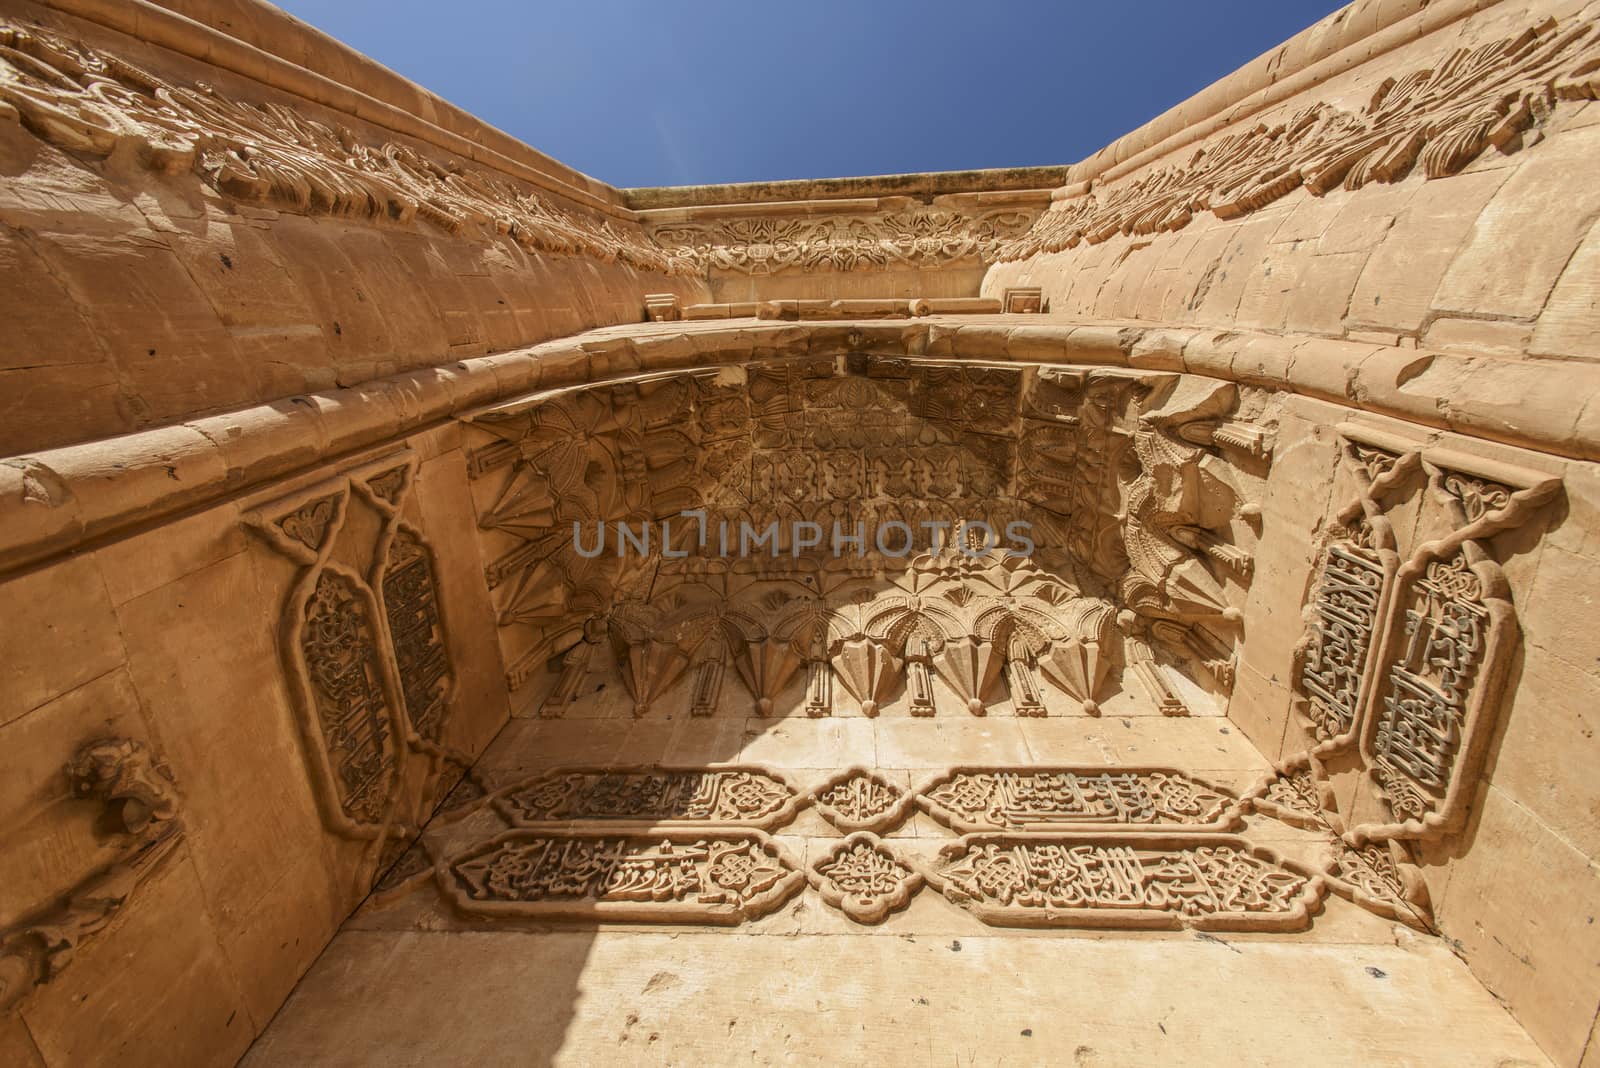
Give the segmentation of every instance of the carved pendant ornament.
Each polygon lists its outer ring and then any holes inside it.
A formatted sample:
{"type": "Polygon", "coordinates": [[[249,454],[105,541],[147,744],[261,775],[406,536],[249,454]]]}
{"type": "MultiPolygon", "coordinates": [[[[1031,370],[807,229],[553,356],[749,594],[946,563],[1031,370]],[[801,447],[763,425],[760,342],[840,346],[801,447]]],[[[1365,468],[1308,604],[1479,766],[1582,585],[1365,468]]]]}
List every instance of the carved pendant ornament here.
{"type": "Polygon", "coordinates": [[[300,568],[285,603],[280,647],[300,718],[306,756],[326,825],[341,836],[379,842],[373,861],[381,872],[418,828],[471,760],[448,745],[450,698],[454,688],[433,553],[421,533],[404,515],[417,462],[407,453],[357,466],[336,478],[259,506],[246,516],[251,528],[300,568]]]}
{"type": "Polygon", "coordinates": [[[1456,832],[1465,822],[1499,708],[1504,673],[1518,634],[1508,585],[1494,555],[1492,538],[1529,522],[1561,489],[1556,477],[1410,441],[1367,427],[1342,425],[1344,472],[1357,486],[1357,498],[1338,513],[1326,537],[1320,570],[1305,607],[1308,628],[1301,645],[1297,713],[1315,741],[1307,761],[1356,750],[1383,811],[1380,818],[1363,820],[1349,832],[1356,843],[1395,837],[1436,839],[1456,832]],[[1400,541],[1389,513],[1409,500],[1423,506],[1418,529],[1400,541]]]}

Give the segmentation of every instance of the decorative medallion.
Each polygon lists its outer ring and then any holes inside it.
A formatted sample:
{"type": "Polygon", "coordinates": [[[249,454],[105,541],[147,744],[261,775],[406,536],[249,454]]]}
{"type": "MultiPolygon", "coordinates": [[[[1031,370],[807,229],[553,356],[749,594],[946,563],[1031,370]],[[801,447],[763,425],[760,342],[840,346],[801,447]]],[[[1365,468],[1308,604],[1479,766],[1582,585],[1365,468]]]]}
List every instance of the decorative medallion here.
{"type": "Polygon", "coordinates": [[[922,876],[902,862],[873,834],[857,831],[835,846],[810,869],[809,877],[813,886],[831,906],[839,909],[856,922],[869,925],[880,923],[892,912],[906,905],[922,884],[922,876]]]}

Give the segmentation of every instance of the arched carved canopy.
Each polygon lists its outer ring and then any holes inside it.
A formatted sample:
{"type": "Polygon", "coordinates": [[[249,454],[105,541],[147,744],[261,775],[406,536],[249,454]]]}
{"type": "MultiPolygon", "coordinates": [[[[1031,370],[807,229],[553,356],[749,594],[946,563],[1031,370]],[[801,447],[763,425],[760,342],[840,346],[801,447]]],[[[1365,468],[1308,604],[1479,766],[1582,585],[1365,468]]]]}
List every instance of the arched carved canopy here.
{"type": "Polygon", "coordinates": [[[1092,710],[1113,666],[1156,658],[1201,664],[1224,688],[1254,538],[1252,496],[1266,470],[1270,430],[1239,415],[1261,413],[1263,401],[1223,382],[1160,372],[890,359],[850,353],[636,377],[525,397],[468,416],[480,444],[470,453],[479,515],[514,688],[550,668],[571,675],[588,667],[592,647],[610,646],[641,715],[689,674],[692,710],[710,712],[730,664],[763,715],[802,672],[808,711],[828,714],[835,680],[871,715],[905,683],[914,711],[932,712],[931,678],[941,678],[978,714],[1005,680],[1017,711],[1043,714],[1041,679],[1092,710]]]}

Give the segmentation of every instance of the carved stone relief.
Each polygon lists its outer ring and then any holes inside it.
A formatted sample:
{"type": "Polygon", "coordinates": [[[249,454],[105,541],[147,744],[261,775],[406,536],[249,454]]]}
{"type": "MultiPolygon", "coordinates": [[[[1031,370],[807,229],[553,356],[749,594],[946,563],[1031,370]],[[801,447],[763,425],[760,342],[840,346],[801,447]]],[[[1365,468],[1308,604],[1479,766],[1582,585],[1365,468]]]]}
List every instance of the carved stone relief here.
{"type": "Polygon", "coordinates": [[[1247,810],[1269,816],[1289,825],[1312,830],[1326,829],[1337,819],[1333,795],[1320,762],[1313,754],[1305,755],[1280,763],[1243,797],[1247,810]]]}
{"type": "Polygon", "coordinates": [[[1115,179],[1051,207],[1023,237],[1001,244],[998,257],[1006,261],[1103,242],[1115,235],[1145,235],[1181,229],[1204,211],[1227,220],[1261,209],[1302,187],[1317,197],[1336,188],[1357,189],[1372,182],[1398,182],[1419,168],[1430,180],[1458,173],[1491,147],[1510,153],[1537,135],[1538,125],[1562,102],[1592,99],[1596,93],[1594,72],[1600,45],[1592,26],[1575,17],[1564,22],[1549,19],[1510,36],[1453,52],[1429,66],[1383,82],[1360,113],[1322,101],[1208,140],[1190,153],[1188,161],[1144,169],[1138,176],[1115,179]]]}
{"type": "Polygon", "coordinates": [[[505,179],[455,158],[436,159],[400,142],[369,143],[349,128],[331,126],[280,102],[258,105],[232,100],[209,86],[172,84],[118,57],[34,26],[0,22],[0,119],[16,120],[37,137],[68,152],[98,160],[122,149],[150,170],[167,175],[190,173],[220,194],[240,203],[271,205],[299,213],[405,224],[424,223],[458,237],[505,235],[527,250],[592,258],[670,274],[693,274],[692,262],[664,252],[635,227],[564,208],[505,179]]]}
{"type": "Polygon", "coordinates": [[[791,217],[762,216],[690,223],[657,224],[647,227],[651,236],[673,260],[691,262],[700,270],[762,275],[791,271],[844,271],[937,266],[964,261],[992,262],[1003,243],[1023,235],[1038,216],[1038,209],[1015,207],[968,212],[953,207],[915,205],[867,214],[841,214],[818,218],[814,214],[791,217]]]}
{"type": "Polygon", "coordinates": [[[1560,490],[1559,478],[1404,439],[1362,426],[1341,426],[1345,470],[1359,487],[1358,499],[1338,512],[1326,533],[1321,570],[1309,596],[1296,709],[1315,741],[1310,757],[1326,758],[1359,745],[1359,757],[1387,818],[1367,821],[1349,831],[1356,843],[1393,837],[1436,838],[1453,833],[1464,823],[1495,723],[1504,671],[1517,637],[1511,594],[1493,550],[1493,537],[1529,522],[1560,490]],[[1401,532],[1391,521],[1391,513],[1405,503],[1420,510],[1401,532]]]}
{"type": "Polygon", "coordinates": [[[1100,926],[1249,931],[1294,931],[1307,927],[1324,894],[1322,878],[1293,871],[1272,852],[1229,836],[1113,835],[970,835],[943,849],[938,862],[924,873],[930,884],[951,901],[967,909],[985,923],[1003,926],[1100,926]]]}
{"type": "MultiPolygon", "coordinates": [[[[1217,692],[1228,692],[1254,533],[1249,519],[1270,458],[1271,417],[1261,396],[1229,384],[1164,373],[957,365],[847,353],[838,357],[750,363],[732,374],[709,370],[655,375],[521,398],[465,417],[478,439],[469,460],[512,689],[540,679],[543,715],[560,715],[572,702],[597,653],[614,658],[637,715],[648,714],[669,693],[696,715],[712,714],[736,684],[762,716],[791,682],[800,684],[807,715],[828,715],[845,699],[870,716],[903,694],[912,715],[932,715],[942,688],[975,715],[1008,698],[1016,715],[1045,715],[1051,693],[1062,693],[1091,715],[1121,664],[1149,661],[1153,681],[1191,668],[1217,692]],[[1011,555],[1001,538],[1012,522],[1026,523],[1035,551],[1011,555]],[[805,523],[814,524],[820,544],[795,544],[805,523]]],[[[1188,710],[1168,685],[1164,695],[1180,713],[1188,710]]]]}
{"type": "Polygon", "coordinates": [[[826,820],[841,831],[883,833],[901,824],[909,812],[914,801],[914,795],[890,782],[877,772],[863,767],[852,767],[833,776],[810,793],[811,803],[826,820]]]}
{"type": "Polygon", "coordinates": [[[1335,893],[1379,915],[1426,930],[1433,930],[1431,903],[1427,886],[1404,841],[1395,839],[1358,846],[1338,834],[1330,834],[1325,879],[1335,893]]]}
{"type": "Polygon", "coordinates": [[[813,865],[808,874],[811,883],[827,903],[843,912],[855,922],[870,925],[880,923],[892,912],[905,906],[923,883],[921,874],[903,862],[874,834],[857,831],[847,837],[813,865]]]}
{"type": "Polygon", "coordinates": [[[794,787],[775,771],[749,767],[715,767],[684,769],[654,768],[562,768],[546,772],[528,782],[498,792],[493,804],[512,826],[537,828],[549,824],[636,822],[664,827],[712,825],[772,829],[791,820],[802,799],[794,787]]]}
{"type": "Polygon", "coordinates": [[[65,770],[74,797],[99,802],[102,808],[94,830],[127,842],[121,858],[62,893],[56,903],[46,905],[8,929],[0,930],[0,1014],[14,1011],[35,988],[49,982],[70,964],[77,949],[112,921],[180,840],[183,830],[177,819],[179,802],[168,768],[156,761],[143,743],[123,738],[106,738],[83,745],[65,770]]]}
{"type": "Polygon", "coordinates": [[[415,459],[403,453],[358,466],[333,479],[259,506],[246,516],[251,528],[300,567],[285,604],[280,646],[301,721],[304,747],[326,826],[342,836],[379,842],[373,858],[377,874],[388,867],[438,800],[453,787],[472,760],[446,743],[453,681],[433,554],[422,535],[402,514],[415,472],[415,459]]]}
{"type": "Polygon", "coordinates": [[[500,918],[603,920],[617,922],[735,924],[773,912],[804,885],[807,878],[764,833],[752,830],[738,832],[668,831],[633,835],[567,834],[550,836],[527,830],[512,830],[439,864],[437,874],[442,893],[462,912],[500,918]]]}
{"type": "Polygon", "coordinates": [[[1131,826],[1182,826],[1184,831],[1230,831],[1237,825],[1240,805],[1229,793],[1171,768],[1042,768],[1020,769],[958,768],[932,779],[916,793],[920,808],[959,834],[999,830],[1039,832],[1104,828],[1121,830],[1131,826]]]}

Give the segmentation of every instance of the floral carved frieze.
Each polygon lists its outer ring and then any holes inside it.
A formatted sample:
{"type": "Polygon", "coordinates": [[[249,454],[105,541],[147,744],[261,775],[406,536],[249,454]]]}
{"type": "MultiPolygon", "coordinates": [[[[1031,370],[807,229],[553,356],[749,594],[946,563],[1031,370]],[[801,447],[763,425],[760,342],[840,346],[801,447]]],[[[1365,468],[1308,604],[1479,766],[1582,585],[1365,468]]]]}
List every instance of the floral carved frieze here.
{"type": "Polygon", "coordinates": [[[417,461],[407,452],[364,464],[290,495],[261,503],[246,514],[249,526],[297,567],[280,628],[280,651],[296,702],[306,757],[326,825],[342,836],[382,843],[376,861],[383,868],[450,786],[471,760],[448,745],[451,696],[455,689],[434,555],[423,534],[406,515],[417,461]]]}
{"type": "Polygon", "coordinates": [[[112,54],[33,26],[0,23],[0,118],[20,122],[30,133],[67,152],[94,160],[122,152],[152,171],[168,175],[191,174],[229,200],[308,214],[389,223],[423,223],[458,237],[504,235],[529,251],[582,256],[664,273],[689,274],[692,264],[663,252],[636,228],[562,207],[505,179],[453,157],[435,159],[403,143],[373,141],[344,126],[331,125],[284,103],[255,104],[233,99],[209,85],[165,80],[112,54]]]}
{"type": "Polygon", "coordinates": [[[1181,826],[1184,831],[1229,831],[1238,824],[1239,801],[1221,789],[1171,768],[957,768],[925,784],[917,793],[918,806],[959,834],[986,831],[1047,831],[1146,826],[1181,826]]]}
{"type": "Polygon", "coordinates": [[[1181,229],[1204,212],[1228,220],[1256,211],[1303,187],[1313,195],[1403,179],[1418,170],[1431,180],[1457,174],[1490,148],[1511,153],[1527,142],[1548,115],[1564,101],[1593,100],[1600,91],[1596,62],[1600,57],[1600,36],[1591,24],[1576,18],[1561,22],[1549,18],[1515,34],[1441,56],[1437,62],[1382,81],[1359,112],[1322,101],[1205,141],[1184,161],[1144,169],[1139,175],[1113,179],[1052,207],[1020,238],[1001,244],[999,258],[1010,261],[1102,242],[1116,235],[1145,235],[1181,229]]]}
{"type": "Polygon", "coordinates": [[[1053,835],[970,835],[943,849],[937,862],[926,870],[926,879],[945,897],[992,925],[1035,927],[1071,926],[1249,931],[1296,931],[1308,926],[1324,895],[1323,879],[1290,868],[1272,852],[1230,836],[1206,836],[1057,834],[1053,835]]]}
{"type": "Polygon", "coordinates": [[[691,262],[700,270],[762,275],[791,271],[852,271],[931,267],[963,262],[993,262],[1002,244],[1023,234],[1038,216],[1038,210],[1013,207],[983,211],[935,206],[912,205],[896,210],[854,215],[737,218],[652,225],[648,232],[673,259],[691,262]]]}
{"type": "Polygon", "coordinates": [[[1435,838],[1453,833],[1463,825],[1498,717],[1504,678],[1517,638],[1515,611],[1494,539],[1535,520],[1541,508],[1561,491],[1558,477],[1347,424],[1341,427],[1342,477],[1355,491],[1322,532],[1319,567],[1305,601],[1306,630],[1298,651],[1296,712],[1312,741],[1307,760],[1357,754],[1382,809],[1381,817],[1362,819],[1349,832],[1356,843],[1392,837],[1435,838]]]}
{"type": "Polygon", "coordinates": [[[564,715],[601,657],[614,660],[636,716],[681,699],[692,715],[711,715],[743,690],[757,715],[769,715],[784,688],[801,684],[806,713],[827,716],[845,699],[870,716],[904,695],[912,715],[933,715],[941,690],[978,715],[1007,697],[1015,715],[1043,715],[1056,691],[1093,715],[1116,666],[1138,661],[1142,682],[1185,711],[1165,675],[1171,665],[1192,664],[1219,691],[1229,690],[1256,533],[1251,518],[1270,461],[1273,418],[1266,398],[1230,384],[1166,373],[955,364],[845,352],[836,357],[751,362],[731,374],[710,369],[648,376],[539,394],[467,414],[469,467],[511,688],[542,680],[541,715],[564,715]]]}

